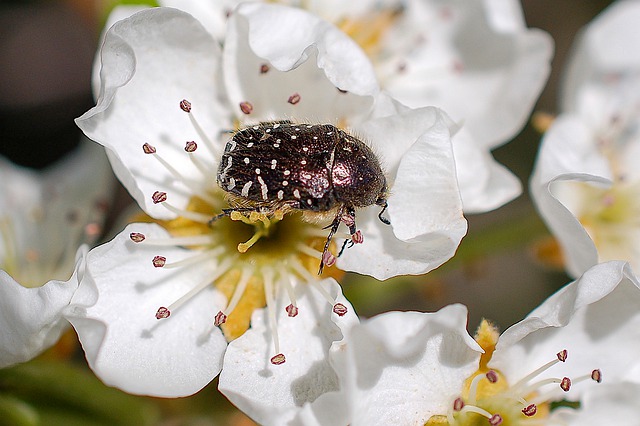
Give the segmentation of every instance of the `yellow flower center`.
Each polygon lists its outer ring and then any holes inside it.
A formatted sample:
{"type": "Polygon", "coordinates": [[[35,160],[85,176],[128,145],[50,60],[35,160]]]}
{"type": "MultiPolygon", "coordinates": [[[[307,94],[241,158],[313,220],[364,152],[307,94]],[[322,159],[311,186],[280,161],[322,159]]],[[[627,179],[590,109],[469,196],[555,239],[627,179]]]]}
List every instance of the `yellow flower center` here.
{"type": "Polygon", "coordinates": [[[560,351],[555,359],[537,369],[516,383],[510,383],[502,372],[489,366],[499,335],[497,328],[484,319],[478,329],[475,339],[485,352],[480,358],[478,370],[466,379],[460,394],[453,402],[448,414],[434,415],[424,424],[428,426],[442,425],[455,426],[506,425],[510,426],[544,424],[549,415],[554,389],[550,392],[545,388],[552,384],[559,384],[562,391],[567,392],[571,385],[589,378],[599,382],[601,378],[600,370],[594,370],[591,374],[573,379],[565,378],[552,378],[532,381],[537,376],[559,362],[566,362],[567,350],[560,351]]]}

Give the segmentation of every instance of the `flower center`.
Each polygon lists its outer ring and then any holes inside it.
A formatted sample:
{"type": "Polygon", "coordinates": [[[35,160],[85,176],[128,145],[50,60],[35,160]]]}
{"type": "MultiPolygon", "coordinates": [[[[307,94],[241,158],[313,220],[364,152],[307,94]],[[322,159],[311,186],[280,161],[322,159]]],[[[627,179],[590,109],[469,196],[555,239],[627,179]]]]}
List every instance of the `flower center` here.
{"type": "Polygon", "coordinates": [[[382,41],[388,31],[395,23],[404,10],[400,7],[393,9],[388,9],[376,10],[357,17],[344,17],[337,22],[337,26],[358,44],[364,50],[368,57],[374,58],[381,53],[382,47],[382,41]]]}
{"type": "MultiPolygon", "coordinates": [[[[294,212],[284,214],[280,210],[269,216],[257,211],[221,213],[228,205],[224,191],[207,183],[216,181],[210,170],[218,169],[202,163],[196,156],[198,148],[196,142],[190,141],[185,144],[185,150],[202,174],[202,181],[195,185],[190,181],[188,186],[193,194],[186,208],[182,209],[172,205],[170,194],[158,191],[152,195],[153,202],[162,205],[178,215],[176,219],[158,222],[173,235],[168,240],[148,239],[145,235],[133,232],[130,236],[132,241],[142,244],[185,247],[192,252],[192,256],[175,263],[160,254],[151,259],[155,267],[164,268],[183,268],[202,267],[203,262],[211,265],[212,275],[177,300],[158,308],[156,319],[167,319],[172,312],[209,285],[215,285],[217,289],[227,296],[227,305],[212,317],[212,324],[220,327],[229,341],[241,336],[249,327],[252,313],[256,309],[267,307],[275,354],[271,359],[272,364],[283,364],[286,358],[280,351],[276,322],[275,299],[278,291],[286,291],[291,302],[285,309],[290,318],[299,315],[293,288],[300,280],[313,285],[333,306],[333,312],[339,315],[346,314],[346,306],[336,302],[320,284],[320,279],[343,274],[335,268],[327,268],[322,276],[316,275],[327,233],[319,226],[302,221],[302,214],[294,212]]],[[[180,180],[181,176],[150,144],[145,144],[142,149],[145,154],[152,155],[180,180]]],[[[191,114],[191,105],[183,100],[180,107],[189,114],[195,126],[199,127],[191,114]]],[[[212,142],[204,142],[214,156],[218,154],[212,142]]],[[[349,239],[346,234],[338,235],[349,239]]]]}
{"type": "Polygon", "coordinates": [[[556,364],[566,361],[568,354],[565,349],[557,353],[555,358],[530,373],[515,383],[510,384],[504,374],[497,370],[490,368],[489,364],[499,335],[495,327],[483,319],[475,338],[485,351],[481,357],[478,370],[466,380],[461,393],[453,402],[447,414],[432,416],[425,425],[471,426],[476,425],[522,425],[545,424],[551,409],[550,402],[563,399],[558,395],[570,390],[571,386],[589,379],[601,382],[601,370],[594,370],[589,374],[572,379],[567,377],[553,377],[542,379],[536,378],[556,364]]]}

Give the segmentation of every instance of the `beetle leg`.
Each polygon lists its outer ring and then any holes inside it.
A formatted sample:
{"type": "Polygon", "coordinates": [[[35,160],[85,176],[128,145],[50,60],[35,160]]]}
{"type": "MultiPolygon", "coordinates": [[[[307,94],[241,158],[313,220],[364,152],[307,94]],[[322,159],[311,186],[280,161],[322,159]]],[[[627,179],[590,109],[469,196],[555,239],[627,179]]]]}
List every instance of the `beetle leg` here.
{"type": "MultiPolygon", "coordinates": [[[[321,258],[318,274],[319,275],[322,273],[325,263],[330,263],[327,261],[333,257],[329,251],[329,245],[341,222],[344,214],[344,207],[341,207],[335,217],[330,227],[331,228],[326,240],[321,258]]],[[[333,260],[335,261],[335,257],[333,260]]]]}

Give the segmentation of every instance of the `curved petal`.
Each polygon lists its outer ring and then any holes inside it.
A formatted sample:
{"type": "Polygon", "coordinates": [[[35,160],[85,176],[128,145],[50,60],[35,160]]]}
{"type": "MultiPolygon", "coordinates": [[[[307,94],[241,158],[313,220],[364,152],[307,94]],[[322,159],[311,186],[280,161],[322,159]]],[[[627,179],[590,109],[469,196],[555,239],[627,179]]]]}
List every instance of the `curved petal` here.
{"type": "Polygon", "coordinates": [[[627,382],[610,384],[604,383],[586,391],[581,399],[579,409],[559,409],[552,412],[549,421],[555,424],[561,424],[581,426],[599,426],[608,424],[615,425],[633,424],[638,415],[638,407],[640,407],[640,384],[627,382]]]}
{"type": "Polygon", "coordinates": [[[63,309],[68,306],[73,295],[76,290],[84,272],[87,248],[82,246],[78,251],[78,257],[73,275],[68,281],[51,281],[39,287],[31,288],[24,287],[14,280],[5,271],[0,270],[0,341],[0,369],[14,364],[30,360],[57,342],[62,332],[69,326],[62,314],[63,309]]]}
{"type": "Polygon", "coordinates": [[[214,39],[220,41],[224,40],[227,20],[235,8],[243,0],[218,0],[214,1],[208,0],[159,0],[160,5],[166,7],[171,7],[179,9],[190,14],[202,23],[203,27],[212,35],[214,39]]]}
{"type": "MultiPolygon", "coordinates": [[[[193,191],[193,181],[204,181],[183,149],[186,141],[195,141],[206,147],[205,139],[211,139],[213,144],[219,143],[220,130],[230,126],[231,120],[229,114],[222,106],[223,91],[219,85],[220,48],[199,22],[186,13],[168,8],[155,8],[142,11],[113,25],[106,34],[101,50],[100,92],[96,106],[75,121],[87,136],[106,147],[116,175],[146,212],[155,218],[171,218],[176,216],[163,206],[152,203],[151,195],[158,190],[169,193],[170,202],[175,206],[184,207],[193,191]],[[149,142],[177,173],[166,167],[152,155],[143,154],[142,145],[149,142]],[[181,111],[179,105],[184,98],[192,102],[193,112],[191,116],[181,111]],[[202,136],[192,121],[194,115],[203,131],[202,136]]],[[[203,161],[213,167],[217,159],[205,149],[203,161]]]]}
{"type": "MultiPolygon", "coordinates": [[[[568,360],[542,374],[539,379],[551,376],[563,376],[574,377],[589,374],[595,368],[601,369],[605,382],[624,380],[638,381],[640,377],[638,354],[640,350],[640,285],[627,263],[616,261],[596,265],[576,281],[568,285],[552,296],[520,322],[512,326],[501,335],[490,365],[499,369],[512,381],[516,381],[554,358],[556,353],[564,349],[568,350],[568,360]]],[[[589,385],[583,384],[574,387],[564,396],[568,399],[576,399],[589,385]]]]}
{"type": "Polygon", "coordinates": [[[517,5],[512,3],[452,1],[443,6],[442,2],[415,0],[408,3],[401,22],[396,24],[397,29],[387,37],[393,63],[386,66],[394,69],[385,74],[382,85],[401,101],[412,107],[434,105],[447,111],[455,120],[463,120],[477,144],[487,148],[493,148],[509,140],[524,124],[548,77],[553,49],[552,39],[542,31],[524,28],[520,14],[515,12],[517,5]],[[404,46],[398,42],[405,40],[404,46]]]}
{"type": "Polygon", "coordinates": [[[130,232],[141,232],[149,239],[167,238],[168,233],[155,224],[131,224],[113,240],[88,252],[86,272],[68,310],[65,314],[76,330],[91,368],[106,384],[117,387],[129,393],[168,397],[184,396],[195,393],[211,381],[220,371],[226,342],[219,329],[212,326],[213,314],[225,305],[226,299],[213,288],[207,287],[173,312],[170,317],[159,321],[154,317],[158,308],[174,302],[212,274],[212,270],[200,264],[191,268],[183,268],[178,271],[154,268],[151,259],[159,252],[173,262],[189,256],[189,250],[173,247],[168,248],[134,243],[129,238],[130,232]]]}
{"type": "Polygon", "coordinates": [[[351,122],[369,112],[373,101],[370,96],[378,90],[370,63],[354,42],[330,24],[302,10],[280,6],[245,2],[230,18],[224,53],[225,80],[231,103],[241,120],[248,120],[253,122],[289,119],[300,122],[351,122]],[[248,102],[253,107],[250,115],[242,115],[239,104],[248,102]]]}
{"type": "Polygon", "coordinates": [[[293,318],[286,315],[285,308],[290,302],[287,293],[282,290],[276,306],[276,316],[280,346],[287,359],[283,365],[273,365],[268,361],[274,352],[268,317],[266,309],[255,311],[252,317],[251,328],[239,338],[230,343],[224,361],[224,368],[220,376],[219,390],[235,405],[260,424],[287,424],[304,405],[312,404],[322,394],[339,389],[339,381],[330,361],[331,356],[344,356],[341,341],[346,330],[358,322],[352,306],[342,295],[339,285],[332,279],[318,283],[328,289],[332,298],[346,306],[349,312],[341,318],[332,312],[332,305],[309,284],[300,282],[295,289],[300,314],[293,318]]]}
{"type": "Polygon", "coordinates": [[[482,213],[499,207],[514,199],[522,193],[522,185],[516,176],[494,159],[490,152],[477,145],[465,127],[453,136],[452,143],[458,182],[464,213],[482,213]]]}
{"type": "Polygon", "coordinates": [[[340,378],[346,401],[350,409],[350,424],[356,425],[379,424],[423,424],[433,415],[446,413],[454,399],[458,396],[464,380],[477,369],[481,349],[466,331],[467,311],[463,305],[450,305],[434,313],[404,312],[391,312],[374,317],[351,329],[347,339],[348,367],[340,378]]]}
{"type": "Polygon", "coordinates": [[[462,215],[462,206],[458,189],[450,137],[450,122],[444,113],[434,108],[422,108],[393,116],[372,120],[366,123],[358,130],[366,136],[375,150],[382,152],[381,158],[386,168],[390,186],[389,209],[390,227],[381,223],[372,208],[362,211],[357,218],[365,239],[363,244],[354,245],[338,260],[341,268],[366,274],[382,279],[401,274],[418,274],[430,271],[452,257],[467,228],[466,221],[462,215]]]}

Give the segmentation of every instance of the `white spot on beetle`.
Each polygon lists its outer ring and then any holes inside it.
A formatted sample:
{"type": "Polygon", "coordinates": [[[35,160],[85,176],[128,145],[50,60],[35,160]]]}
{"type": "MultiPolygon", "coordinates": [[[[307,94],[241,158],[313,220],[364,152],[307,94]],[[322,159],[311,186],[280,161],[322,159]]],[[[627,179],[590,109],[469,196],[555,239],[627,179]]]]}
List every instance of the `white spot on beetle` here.
{"type": "Polygon", "coordinates": [[[288,169],[284,171],[284,175],[286,176],[290,175],[291,171],[290,173],[290,169],[289,171],[288,169]]]}
{"type": "Polygon", "coordinates": [[[244,197],[248,197],[250,187],[251,187],[253,182],[252,181],[248,181],[243,187],[241,191],[241,195],[244,197]]]}
{"type": "Polygon", "coordinates": [[[263,179],[261,176],[258,176],[258,182],[260,183],[261,189],[261,194],[264,201],[267,201],[268,199],[268,188],[263,179]]]}
{"type": "Polygon", "coordinates": [[[280,200],[282,200],[284,195],[284,191],[283,190],[279,190],[277,193],[277,198],[280,200]]]}
{"type": "Polygon", "coordinates": [[[285,186],[289,185],[288,184],[288,181],[284,180],[283,182],[282,180],[282,185],[285,186]]]}
{"type": "Polygon", "coordinates": [[[250,161],[248,157],[245,157],[244,159],[244,163],[247,164],[249,164],[250,161]]]}
{"type": "Polygon", "coordinates": [[[255,171],[256,175],[260,175],[261,171],[259,168],[256,168],[255,171]]]}
{"type": "Polygon", "coordinates": [[[271,162],[271,169],[275,169],[277,165],[277,161],[276,159],[272,159],[271,162]]]}
{"type": "Polygon", "coordinates": [[[232,176],[230,179],[229,177],[229,182],[227,187],[229,191],[235,188],[236,184],[235,180],[232,176]]]}
{"type": "Polygon", "coordinates": [[[301,198],[300,193],[298,189],[295,189],[293,192],[294,197],[298,199],[300,199],[301,198]]]}

